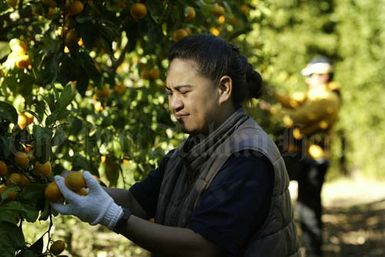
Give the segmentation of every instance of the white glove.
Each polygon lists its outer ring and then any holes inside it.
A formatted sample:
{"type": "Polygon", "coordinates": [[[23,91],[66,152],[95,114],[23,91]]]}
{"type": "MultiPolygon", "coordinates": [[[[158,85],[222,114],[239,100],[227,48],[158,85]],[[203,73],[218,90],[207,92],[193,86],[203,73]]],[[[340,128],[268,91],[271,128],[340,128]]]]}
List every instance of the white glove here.
{"type": "Polygon", "coordinates": [[[89,190],[88,194],[84,196],[77,194],[69,189],[65,184],[65,179],[60,176],[55,176],[55,180],[66,201],[64,204],[58,203],[51,203],[51,206],[60,213],[66,215],[74,215],[83,221],[91,224],[92,225],[101,224],[108,227],[109,229],[113,229],[119,219],[123,214],[122,207],[116,204],[112,198],[101,186],[96,179],[92,176],[90,172],[84,171],[83,175],[89,190]]]}

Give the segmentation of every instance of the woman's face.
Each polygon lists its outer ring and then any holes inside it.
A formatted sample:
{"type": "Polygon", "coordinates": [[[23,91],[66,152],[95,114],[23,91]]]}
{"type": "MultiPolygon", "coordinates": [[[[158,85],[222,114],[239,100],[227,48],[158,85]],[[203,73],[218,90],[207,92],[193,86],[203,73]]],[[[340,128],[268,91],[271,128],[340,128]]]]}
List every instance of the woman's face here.
{"type": "Polygon", "coordinates": [[[329,78],[329,75],[324,73],[314,73],[307,77],[306,78],[306,82],[312,90],[312,88],[316,88],[315,89],[321,86],[325,86],[328,82],[329,78]]]}
{"type": "Polygon", "coordinates": [[[220,93],[217,85],[210,79],[200,73],[196,62],[188,59],[183,59],[175,58],[170,64],[168,71],[166,82],[166,88],[168,95],[169,108],[171,113],[176,119],[181,126],[183,131],[190,134],[207,134],[211,132],[218,124],[217,124],[220,111],[220,100],[219,102],[220,93]]]}

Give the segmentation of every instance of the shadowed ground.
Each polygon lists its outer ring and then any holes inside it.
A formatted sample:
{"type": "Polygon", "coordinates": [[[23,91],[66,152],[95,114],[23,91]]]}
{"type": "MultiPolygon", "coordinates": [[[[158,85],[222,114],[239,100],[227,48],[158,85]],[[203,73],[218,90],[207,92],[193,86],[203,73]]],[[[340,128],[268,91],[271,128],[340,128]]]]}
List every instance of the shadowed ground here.
{"type": "Polygon", "coordinates": [[[326,185],[323,192],[325,206],[323,218],[325,225],[325,231],[324,235],[325,241],[325,257],[385,257],[385,182],[368,181],[358,178],[354,179],[337,181],[326,185]]]}

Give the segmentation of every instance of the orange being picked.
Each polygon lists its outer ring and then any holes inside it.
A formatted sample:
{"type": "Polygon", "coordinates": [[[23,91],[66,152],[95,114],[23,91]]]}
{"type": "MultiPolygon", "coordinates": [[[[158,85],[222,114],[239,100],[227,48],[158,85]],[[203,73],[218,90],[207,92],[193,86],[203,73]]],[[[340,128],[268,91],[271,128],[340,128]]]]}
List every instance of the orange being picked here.
{"type": "Polygon", "coordinates": [[[86,186],[86,183],[82,173],[78,172],[71,172],[73,173],[69,173],[65,178],[65,183],[68,188],[75,192],[79,192],[80,190],[86,186]]]}
{"type": "Polygon", "coordinates": [[[50,182],[46,187],[44,193],[46,199],[51,202],[58,202],[62,200],[63,200],[63,196],[61,192],[56,183],[57,182],[50,182]]]}

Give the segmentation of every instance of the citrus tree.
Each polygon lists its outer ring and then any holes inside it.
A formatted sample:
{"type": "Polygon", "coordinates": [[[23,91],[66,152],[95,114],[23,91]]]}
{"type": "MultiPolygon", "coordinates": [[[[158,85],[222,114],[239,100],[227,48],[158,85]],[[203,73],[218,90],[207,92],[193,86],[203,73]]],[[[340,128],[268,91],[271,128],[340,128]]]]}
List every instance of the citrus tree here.
{"type": "Polygon", "coordinates": [[[145,175],[156,163],[160,156],[177,144],[184,136],[174,129],[166,105],[166,99],[162,89],[167,63],[167,49],[175,42],[190,34],[206,32],[221,36],[231,41],[236,40],[250,31],[252,22],[262,19],[261,15],[250,18],[249,11],[260,8],[247,1],[194,1],[56,0],[1,0],[0,5],[0,217],[0,248],[3,256],[47,256],[60,254],[65,244],[61,241],[54,242],[50,234],[53,214],[49,202],[61,196],[52,182],[54,176],[66,170],[89,170],[96,176],[104,178],[108,186],[131,183],[145,175]],[[23,232],[23,222],[47,221],[48,230],[37,242],[26,242],[23,232]],[[123,175],[129,175],[133,181],[125,181],[123,175]],[[44,235],[48,235],[48,243],[44,241],[44,235]]]}

